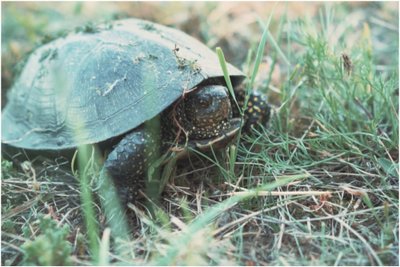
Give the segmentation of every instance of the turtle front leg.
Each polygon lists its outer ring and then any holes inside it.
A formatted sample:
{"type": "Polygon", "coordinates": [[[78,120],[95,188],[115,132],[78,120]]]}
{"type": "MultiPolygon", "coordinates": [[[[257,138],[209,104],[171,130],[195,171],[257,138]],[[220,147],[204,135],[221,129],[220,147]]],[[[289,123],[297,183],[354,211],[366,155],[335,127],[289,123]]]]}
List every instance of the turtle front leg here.
{"type": "Polygon", "coordinates": [[[128,202],[135,202],[139,194],[139,190],[144,187],[147,167],[151,157],[154,155],[156,147],[153,145],[154,141],[144,127],[141,127],[129,133],[119,142],[109,154],[104,164],[102,171],[103,176],[106,173],[113,182],[116,189],[117,194],[120,199],[123,208],[125,208],[128,202]]]}
{"type": "Polygon", "coordinates": [[[255,127],[259,124],[266,128],[268,122],[270,118],[271,108],[267,101],[266,95],[260,93],[256,91],[250,93],[248,102],[247,103],[247,108],[245,111],[245,130],[248,131],[253,127],[255,127]]]}
{"type": "MultiPolygon", "coordinates": [[[[250,132],[251,128],[255,127],[259,124],[266,128],[268,122],[270,118],[271,110],[271,106],[268,104],[266,96],[256,91],[252,91],[249,96],[247,104],[247,108],[244,113],[244,129],[246,132],[250,132]]],[[[239,105],[242,109],[244,107],[245,99],[245,92],[241,87],[235,91],[235,94],[239,105]]],[[[238,115],[240,114],[235,114],[238,115]]]]}

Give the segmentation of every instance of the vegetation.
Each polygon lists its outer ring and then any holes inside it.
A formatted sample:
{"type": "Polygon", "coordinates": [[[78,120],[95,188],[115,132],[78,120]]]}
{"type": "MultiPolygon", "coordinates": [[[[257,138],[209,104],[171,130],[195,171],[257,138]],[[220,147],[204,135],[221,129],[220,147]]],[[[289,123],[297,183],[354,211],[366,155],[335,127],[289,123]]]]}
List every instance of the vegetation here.
{"type": "MultiPolygon", "coordinates": [[[[247,10],[249,4],[240,3],[224,8],[222,3],[209,3],[191,7],[178,5],[156,6],[142,3],[142,17],[169,24],[160,18],[166,13],[187,15],[186,23],[171,23],[200,38],[212,47],[220,46],[228,62],[242,61],[241,69],[249,76],[247,88],[255,88],[267,94],[275,109],[268,128],[257,128],[249,135],[243,135],[225,151],[208,155],[199,155],[170,167],[168,174],[172,176],[166,184],[160,203],[151,210],[140,203],[128,206],[134,215],[126,226],[116,229],[106,223],[106,214],[97,200],[96,178],[100,167],[94,152],[80,150],[80,163],[66,156],[31,157],[24,161],[2,159],[2,264],[7,265],[117,265],[121,264],[136,265],[399,265],[399,193],[398,144],[399,138],[398,93],[398,8],[383,2],[371,3],[303,4],[317,11],[310,17],[297,8],[298,17],[292,17],[293,5],[276,4],[271,9],[267,3],[260,3],[259,11],[269,10],[260,17],[253,11],[254,21],[249,25],[238,10],[247,10]],[[221,25],[209,25],[206,21],[229,15],[250,29],[251,36],[247,36],[221,18],[221,25]],[[230,50],[235,46],[248,54],[243,58],[234,58],[230,50]],[[191,15],[190,9],[196,7],[200,15],[191,15]],[[227,41],[218,28],[223,27],[227,41]],[[198,19],[197,28],[189,28],[198,19]]],[[[87,7],[74,3],[60,6],[63,16],[59,18],[42,6],[8,3],[3,5],[3,46],[19,58],[34,45],[33,40],[47,32],[56,33],[63,28],[51,29],[45,21],[61,21],[76,17],[81,19],[87,7]],[[36,24],[30,24],[24,10],[38,18],[36,24]],[[16,36],[9,30],[17,26],[16,36]]],[[[8,71],[16,62],[3,53],[3,93],[12,80],[13,72],[8,71]]],[[[103,12],[110,18],[122,16],[103,12]]],[[[100,14],[94,14],[90,19],[98,18],[100,14]]],[[[130,10],[121,4],[121,10],[130,10]]],[[[128,15],[141,15],[131,11],[128,15]]]]}
{"type": "MultiPolygon", "coordinates": [[[[57,226],[57,223],[48,216],[47,217],[39,215],[39,227],[41,234],[36,236],[34,240],[28,240],[21,246],[24,256],[22,261],[22,265],[34,265],[47,266],[51,265],[55,266],[66,265],[71,265],[70,255],[72,251],[72,246],[66,239],[69,232],[69,226],[65,224],[61,227],[57,226]]],[[[25,227],[23,230],[26,235],[30,236],[31,234],[30,229],[25,227]]]]}

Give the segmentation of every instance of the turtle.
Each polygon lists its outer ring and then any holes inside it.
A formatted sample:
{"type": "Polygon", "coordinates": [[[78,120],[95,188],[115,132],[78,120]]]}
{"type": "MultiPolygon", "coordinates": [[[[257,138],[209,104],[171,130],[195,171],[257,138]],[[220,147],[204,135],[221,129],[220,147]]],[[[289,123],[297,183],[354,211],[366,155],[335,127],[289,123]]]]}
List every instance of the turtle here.
{"type": "MultiPolygon", "coordinates": [[[[243,123],[239,115],[236,103],[244,101],[244,90],[238,90],[246,76],[238,69],[227,62],[227,68],[231,82],[237,93],[237,100],[228,89],[216,54],[201,42],[179,30],[152,22],[133,18],[101,24],[72,32],[39,47],[31,53],[8,94],[8,101],[2,112],[2,143],[12,147],[35,151],[61,151],[75,149],[80,145],[105,144],[110,152],[106,156],[101,172],[111,177],[121,199],[135,201],[148,169],[148,163],[156,153],[174,149],[181,152],[183,147],[204,150],[225,147],[237,134],[243,123]],[[147,127],[151,121],[156,127],[147,127]]],[[[245,115],[247,128],[257,123],[266,124],[269,116],[269,106],[264,95],[254,91],[250,96],[251,107],[245,115]]]]}

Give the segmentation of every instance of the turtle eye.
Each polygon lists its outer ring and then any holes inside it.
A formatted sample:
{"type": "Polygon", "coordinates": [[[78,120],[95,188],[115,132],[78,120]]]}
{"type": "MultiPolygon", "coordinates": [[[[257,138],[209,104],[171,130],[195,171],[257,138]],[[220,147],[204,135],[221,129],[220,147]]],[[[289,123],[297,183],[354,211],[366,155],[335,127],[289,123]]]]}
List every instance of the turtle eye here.
{"type": "Polygon", "coordinates": [[[212,98],[208,96],[206,97],[204,97],[200,98],[199,103],[202,108],[206,108],[210,106],[212,103],[212,98]]]}

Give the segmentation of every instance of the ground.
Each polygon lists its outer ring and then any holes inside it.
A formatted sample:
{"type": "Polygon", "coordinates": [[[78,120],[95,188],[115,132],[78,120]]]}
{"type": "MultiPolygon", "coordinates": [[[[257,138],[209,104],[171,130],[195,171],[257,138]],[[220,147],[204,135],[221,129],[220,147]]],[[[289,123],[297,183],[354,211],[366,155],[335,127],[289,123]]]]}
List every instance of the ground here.
{"type": "Polygon", "coordinates": [[[398,102],[398,43],[399,37],[398,4],[394,2],[321,3],[227,2],[202,2],[38,3],[26,3],[2,3],[2,108],[7,103],[6,94],[30,50],[68,31],[115,19],[134,16],[178,28],[197,38],[211,48],[221,47],[226,59],[245,72],[249,78],[246,85],[267,95],[275,110],[268,127],[255,130],[217,155],[199,156],[179,162],[173,167],[157,208],[149,209],[144,204],[129,205],[134,215],[126,228],[112,228],[106,222],[106,215],[98,203],[94,187],[100,165],[92,157],[83,170],[72,155],[28,154],[28,160],[11,159],[2,152],[2,216],[2,265],[83,265],[106,264],[151,265],[399,265],[398,102]]]}

